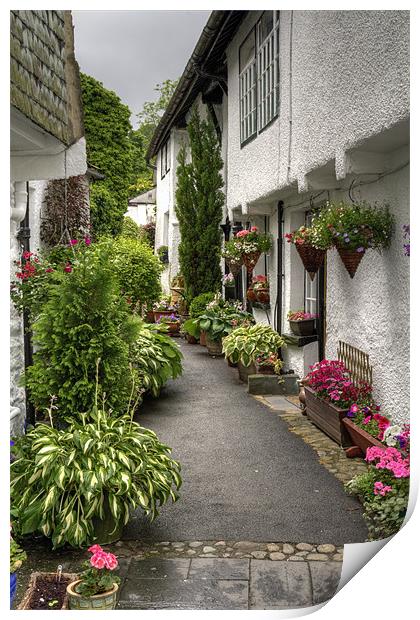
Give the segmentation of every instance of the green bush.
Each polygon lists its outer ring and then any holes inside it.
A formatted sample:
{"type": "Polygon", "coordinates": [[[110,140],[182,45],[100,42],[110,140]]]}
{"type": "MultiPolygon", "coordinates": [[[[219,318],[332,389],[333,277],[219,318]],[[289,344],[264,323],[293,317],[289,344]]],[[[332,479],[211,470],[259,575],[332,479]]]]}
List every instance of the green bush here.
{"type": "Polygon", "coordinates": [[[161,293],[161,286],[160,282],[161,266],[159,259],[154,255],[153,251],[148,244],[135,239],[122,237],[120,236],[113,241],[112,248],[112,261],[122,290],[132,308],[157,301],[160,297],[161,293]]]}
{"type": "Polygon", "coordinates": [[[240,327],[233,330],[223,341],[223,351],[228,358],[234,363],[240,362],[246,367],[250,366],[256,359],[260,355],[266,353],[277,353],[280,348],[285,346],[285,340],[274,330],[270,326],[258,323],[256,325],[240,327]]]}
{"type": "Polygon", "coordinates": [[[189,313],[191,318],[197,318],[205,311],[208,304],[213,300],[215,296],[215,292],[207,292],[199,295],[192,300],[189,307],[189,313]]]}
{"type": "Polygon", "coordinates": [[[94,401],[97,358],[100,358],[99,373],[100,390],[106,392],[109,406],[118,413],[126,410],[131,390],[129,346],[135,339],[139,328],[137,319],[133,317],[126,302],[121,296],[115,268],[109,259],[110,243],[103,243],[90,246],[76,256],[72,266],[60,283],[50,289],[49,296],[33,326],[33,340],[36,347],[33,364],[27,370],[25,378],[30,398],[38,411],[47,409],[51,394],[57,396],[61,416],[71,419],[76,413],[90,411],[94,401]]]}
{"type": "Polygon", "coordinates": [[[142,230],[131,217],[125,216],[123,220],[121,233],[121,237],[134,239],[142,241],[144,240],[145,234],[142,230]]]}
{"type": "Polygon", "coordinates": [[[170,448],[159,441],[155,433],[140,426],[127,414],[115,419],[104,410],[95,405],[88,419],[73,421],[67,430],[59,430],[46,424],[38,424],[25,435],[17,438],[12,449],[15,459],[11,466],[11,497],[12,513],[16,518],[21,535],[38,532],[52,539],[54,548],[67,544],[76,547],[87,546],[95,541],[95,520],[111,515],[116,528],[121,521],[125,524],[129,521],[131,511],[140,506],[152,520],[158,515],[158,507],[171,498],[174,502],[178,498],[177,491],[181,484],[179,464],[170,457],[170,448]]]}
{"type": "Polygon", "coordinates": [[[154,396],[158,396],[161,389],[170,378],[174,379],[182,374],[182,354],[178,346],[170,336],[165,335],[164,328],[156,324],[149,324],[143,323],[139,334],[132,347],[131,359],[138,374],[140,387],[146,391],[150,391],[154,396]]]}

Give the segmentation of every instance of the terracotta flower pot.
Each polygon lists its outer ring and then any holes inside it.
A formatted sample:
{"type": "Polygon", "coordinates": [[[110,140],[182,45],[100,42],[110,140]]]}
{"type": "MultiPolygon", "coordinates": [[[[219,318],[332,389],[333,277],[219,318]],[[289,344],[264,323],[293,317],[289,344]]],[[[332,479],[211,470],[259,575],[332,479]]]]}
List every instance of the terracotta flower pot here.
{"type": "Polygon", "coordinates": [[[345,248],[337,247],[337,249],[343,263],[351,278],[353,278],[364,255],[366,251],[360,252],[355,251],[357,250],[349,250],[345,248]]]}
{"type": "Polygon", "coordinates": [[[256,367],[255,363],[251,363],[251,365],[247,367],[245,366],[239,361],[238,364],[238,368],[239,376],[240,380],[246,383],[248,382],[248,376],[253,374],[257,374],[256,367]]]}
{"type": "Polygon", "coordinates": [[[187,334],[186,338],[188,343],[191,344],[197,344],[198,342],[198,340],[193,336],[189,334],[187,334]]]}
{"type": "Polygon", "coordinates": [[[242,256],[243,262],[247,269],[248,273],[252,273],[252,272],[258,261],[261,255],[261,252],[256,251],[258,252],[252,252],[243,254],[242,256]]]}
{"type": "Polygon", "coordinates": [[[69,609],[82,610],[111,610],[116,608],[118,585],[114,582],[112,590],[99,594],[87,597],[77,593],[76,590],[77,585],[82,581],[78,580],[71,583],[67,586],[67,592],[69,604],[69,609]]]}
{"type": "Polygon", "coordinates": [[[342,422],[346,429],[353,445],[352,447],[346,450],[346,457],[352,458],[358,456],[366,455],[366,450],[370,447],[376,446],[377,447],[384,447],[384,444],[357,425],[349,418],[345,417],[342,422]],[[359,450],[354,450],[354,445],[359,450]]]}
{"type": "Polygon", "coordinates": [[[149,311],[146,313],[145,320],[150,323],[154,323],[155,321],[154,311],[149,311]]]}
{"type": "Polygon", "coordinates": [[[170,323],[166,323],[166,324],[168,328],[168,333],[171,335],[178,334],[180,330],[180,323],[178,322],[174,322],[170,323]]]}
{"type": "Polygon", "coordinates": [[[257,301],[263,304],[268,304],[270,301],[270,297],[269,288],[260,288],[256,290],[257,301]]]}
{"type": "Polygon", "coordinates": [[[306,409],[307,417],[319,428],[340,445],[344,447],[351,445],[351,441],[342,420],[346,417],[347,409],[340,409],[328,401],[317,397],[315,391],[305,385],[306,409]]]}
{"type": "Polygon", "coordinates": [[[253,302],[257,301],[257,295],[253,288],[248,288],[246,295],[246,296],[249,301],[253,302]]]}
{"type": "Polygon", "coordinates": [[[174,313],[174,311],[172,310],[161,310],[153,312],[155,321],[156,324],[158,322],[161,316],[168,316],[174,313]]]}
{"type": "Polygon", "coordinates": [[[326,250],[321,250],[314,247],[310,245],[303,243],[305,244],[296,244],[295,246],[298,253],[302,261],[306,271],[309,273],[311,280],[314,280],[316,274],[323,263],[326,254],[326,250]]]}
{"type": "Polygon", "coordinates": [[[200,337],[199,342],[201,346],[206,346],[206,342],[207,336],[205,331],[201,330],[200,335],[200,337]]]}
{"type": "Polygon", "coordinates": [[[214,340],[207,336],[206,343],[207,348],[209,355],[214,356],[221,356],[223,355],[222,348],[222,344],[221,340],[214,340]]]}
{"type": "Polygon", "coordinates": [[[298,336],[310,336],[314,334],[315,328],[315,319],[307,319],[305,320],[297,321],[289,320],[290,330],[291,328],[292,333],[298,336]]]}

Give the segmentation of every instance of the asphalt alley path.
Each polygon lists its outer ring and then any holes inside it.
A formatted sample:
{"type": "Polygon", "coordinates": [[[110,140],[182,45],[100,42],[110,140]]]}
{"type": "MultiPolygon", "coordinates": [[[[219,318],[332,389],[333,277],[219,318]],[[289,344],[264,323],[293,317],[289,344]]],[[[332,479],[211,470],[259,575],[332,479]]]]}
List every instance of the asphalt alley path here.
{"type": "Polygon", "coordinates": [[[228,367],[224,358],[211,358],[203,346],[189,345],[179,338],[184,357],[184,373],[179,379],[170,382],[159,399],[146,401],[137,419],[142,425],[155,431],[160,439],[173,448],[173,457],[181,462],[183,482],[180,499],[174,504],[170,503],[162,507],[159,517],[151,525],[141,511],[137,511],[125,529],[123,538],[155,541],[222,540],[279,541],[341,544],[364,541],[367,535],[360,504],[345,494],[342,484],[318,462],[315,452],[298,437],[289,431],[286,423],[270,410],[248,395],[244,384],[239,381],[236,369],[228,367]]]}

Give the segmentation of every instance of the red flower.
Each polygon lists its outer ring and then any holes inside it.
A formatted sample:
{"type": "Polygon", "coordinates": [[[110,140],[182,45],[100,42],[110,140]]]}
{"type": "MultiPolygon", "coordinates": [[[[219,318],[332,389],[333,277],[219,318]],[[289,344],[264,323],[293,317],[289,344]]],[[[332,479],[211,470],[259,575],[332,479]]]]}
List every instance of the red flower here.
{"type": "Polygon", "coordinates": [[[64,271],[68,273],[72,272],[72,268],[71,264],[67,262],[64,268],[64,271]]]}

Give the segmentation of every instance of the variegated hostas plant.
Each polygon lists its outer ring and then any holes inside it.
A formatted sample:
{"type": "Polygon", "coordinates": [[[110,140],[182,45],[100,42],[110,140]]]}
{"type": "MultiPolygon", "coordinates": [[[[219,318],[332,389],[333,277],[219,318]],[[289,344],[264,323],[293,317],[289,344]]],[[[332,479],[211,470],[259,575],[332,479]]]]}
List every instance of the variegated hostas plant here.
{"type": "Polygon", "coordinates": [[[170,457],[170,448],[160,442],[153,431],[143,428],[133,420],[132,413],[124,415],[116,419],[109,415],[103,403],[102,407],[95,406],[93,412],[74,421],[65,430],[59,430],[46,423],[39,423],[25,435],[16,439],[13,451],[15,459],[11,466],[11,493],[12,513],[17,519],[21,535],[39,532],[51,538],[54,548],[67,544],[76,547],[86,546],[94,542],[94,519],[104,519],[106,512],[111,513],[116,527],[121,521],[126,525],[132,510],[140,506],[152,521],[158,514],[158,507],[171,499],[175,502],[178,498],[177,491],[181,485],[180,464],[170,457]]]}

